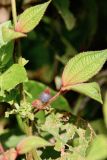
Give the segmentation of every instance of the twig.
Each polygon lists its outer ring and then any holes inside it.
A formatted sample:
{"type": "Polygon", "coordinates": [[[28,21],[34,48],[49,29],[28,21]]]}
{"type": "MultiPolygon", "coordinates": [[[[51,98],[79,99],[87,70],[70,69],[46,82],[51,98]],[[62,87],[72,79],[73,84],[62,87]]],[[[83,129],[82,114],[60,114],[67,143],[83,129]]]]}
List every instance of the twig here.
{"type": "MultiPolygon", "coordinates": [[[[16,1],[15,0],[11,0],[12,9],[12,13],[14,25],[14,29],[15,29],[17,22],[17,18],[16,5],[16,1]]],[[[20,85],[19,83],[19,88],[21,99],[20,103],[23,101],[25,101],[25,97],[23,87],[23,83],[21,83],[20,85]]],[[[18,57],[17,56],[16,58],[16,53],[14,57],[15,61],[15,62],[19,63],[17,60],[17,58],[18,58],[18,59],[22,57],[21,53],[21,49],[20,42],[18,39],[18,56],[17,54],[18,57]]],[[[33,126],[30,126],[29,125],[29,122],[25,124],[28,125],[28,127],[27,125],[25,129],[24,129],[26,133],[26,134],[31,135],[32,133],[32,128],[31,127],[33,126]]],[[[32,151],[30,152],[26,155],[27,160],[31,160],[32,159],[33,160],[33,156],[32,151]]],[[[38,156],[35,158],[38,160],[38,156]]],[[[24,121],[22,124],[24,125],[24,121]]],[[[36,153],[36,150],[35,151],[36,153]]]]}

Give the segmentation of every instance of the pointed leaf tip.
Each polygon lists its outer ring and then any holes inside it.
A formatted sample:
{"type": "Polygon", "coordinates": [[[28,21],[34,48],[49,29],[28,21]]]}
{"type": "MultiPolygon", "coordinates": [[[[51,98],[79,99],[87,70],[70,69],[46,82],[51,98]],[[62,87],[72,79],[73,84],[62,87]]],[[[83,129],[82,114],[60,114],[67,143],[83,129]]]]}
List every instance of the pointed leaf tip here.
{"type": "Polygon", "coordinates": [[[15,29],[17,32],[27,33],[34,29],[39,23],[43,16],[48,6],[51,1],[51,0],[47,2],[45,2],[45,3],[34,6],[27,9],[20,15],[19,14],[19,18],[16,26],[15,29]]]}

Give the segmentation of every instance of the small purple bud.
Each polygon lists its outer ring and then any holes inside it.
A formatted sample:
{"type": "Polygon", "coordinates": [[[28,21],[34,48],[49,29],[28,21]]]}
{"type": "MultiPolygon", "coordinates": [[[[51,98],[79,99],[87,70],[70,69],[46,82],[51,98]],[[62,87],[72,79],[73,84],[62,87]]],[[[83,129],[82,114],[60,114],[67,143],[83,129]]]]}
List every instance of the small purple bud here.
{"type": "Polygon", "coordinates": [[[47,103],[51,97],[51,95],[49,93],[45,92],[43,92],[40,96],[39,98],[43,103],[47,103]]]}

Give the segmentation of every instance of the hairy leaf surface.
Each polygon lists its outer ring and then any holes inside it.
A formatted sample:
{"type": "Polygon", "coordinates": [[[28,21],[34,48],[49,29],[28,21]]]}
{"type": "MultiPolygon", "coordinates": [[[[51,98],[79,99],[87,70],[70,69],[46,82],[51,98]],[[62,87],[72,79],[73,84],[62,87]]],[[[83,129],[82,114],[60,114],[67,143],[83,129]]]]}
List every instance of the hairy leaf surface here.
{"type": "Polygon", "coordinates": [[[91,78],[101,69],[107,58],[107,50],[103,50],[101,51],[96,51],[84,52],[76,56],[69,61],[65,67],[63,72],[62,79],[62,84],[65,88],[65,86],[69,86],[80,83],[84,82],[90,79],[91,78]]]}
{"type": "Polygon", "coordinates": [[[38,5],[35,6],[27,9],[20,15],[19,14],[19,18],[16,26],[16,31],[24,33],[30,32],[32,30],[36,27],[42,18],[44,13],[48,6],[50,2],[49,0],[48,2],[38,5]]]}

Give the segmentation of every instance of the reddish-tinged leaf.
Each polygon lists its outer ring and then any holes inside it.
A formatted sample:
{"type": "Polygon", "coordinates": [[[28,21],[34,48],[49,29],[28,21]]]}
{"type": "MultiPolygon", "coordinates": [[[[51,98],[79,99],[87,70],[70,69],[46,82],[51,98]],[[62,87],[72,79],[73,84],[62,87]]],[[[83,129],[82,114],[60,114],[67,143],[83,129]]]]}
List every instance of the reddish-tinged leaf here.
{"type": "Polygon", "coordinates": [[[65,87],[81,83],[86,81],[93,77],[96,73],[100,70],[107,59],[107,50],[104,50],[100,51],[94,51],[84,52],[72,58],[67,64],[64,69],[62,77],[62,86],[65,87]]]}
{"type": "Polygon", "coordinates": [[[6,43],[12,40],[24,37],[26,37],[26,34],[24,34],[20,32],[16,32],[12,29],[5,27],[2,28],[2,33],[4,42],[6,42],[6,43]]]}
{"type": "Polygon", "coordinates": [[[44,14],[44,13],[48,6],[50,2],[49,0],[48,2],[38,5],[37,5],[33,7],[31,7],[27,9],[20,15],[19,16],[17,24],[15,28],[16,31],[18,32],[27,33],[34,29],[38,24],[42,18],[44,14]]]}
{"type": "Polygon", "coordinates": [[[45,140],[39,137],[35,136],[31,136],[24,138],[17,146],[16,148],[18,153],[19,154],[24,154],[30,151],[35,148],[35,149],[38,148],[48,146],[52,145],[51,144],[45,140]]]}
{"type": "Polygon", "coordinates": [[[17,153],[15,149],[14,148],[10,148],[12,149],[6,151],[3,155],[3,159],[0,159],[1,160],[16,160],[17,156],[17,153]]]}

